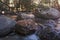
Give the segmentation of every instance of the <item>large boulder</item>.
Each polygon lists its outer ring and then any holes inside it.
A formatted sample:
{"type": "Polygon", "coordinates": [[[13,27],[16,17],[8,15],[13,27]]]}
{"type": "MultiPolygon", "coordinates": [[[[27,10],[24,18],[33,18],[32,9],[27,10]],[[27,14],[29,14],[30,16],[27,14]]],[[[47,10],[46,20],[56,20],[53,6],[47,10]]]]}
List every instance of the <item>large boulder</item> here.
{"type": "Polygon", "coordinates": [[[37,23],[30,19],[26,20],[21,20],[17,21],[16,28],[16,32],[23,35],[33,34],[38,28],[37,23]]]}
{"type": "Polygon", "coordinates": [[[8,34],[13,31],[14,27],[16,23],[15,21],[5,16],[1,15],[0,18],[0,36],[4,36],[8,34]]]}
{"type": "Polygon", "coordinates": [[[53,8],[49,8],[45,10],[41,8],[40,8],[36,9],[36,10],[34,14],[36,17],[48,19],[56,19],[60,17],[60,13],[57,9],[53,8]]]}

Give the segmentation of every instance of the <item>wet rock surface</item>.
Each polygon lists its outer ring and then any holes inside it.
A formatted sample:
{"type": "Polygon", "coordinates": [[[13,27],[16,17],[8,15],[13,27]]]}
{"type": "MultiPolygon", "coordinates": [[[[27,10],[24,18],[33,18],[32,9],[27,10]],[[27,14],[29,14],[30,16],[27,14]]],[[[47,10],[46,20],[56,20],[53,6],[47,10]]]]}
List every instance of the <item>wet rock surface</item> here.
{"type": "Polygon", "coordinates": [[[37,32],[37,33],[41,40],[60,40],[60,36],[59,33],[60,35],[60,30],[55,29],[55,27],[51,26],[53,24],[50,25],[48,22],[49,25],[44,26],[46,25],[39,25],[43,28],[41,30],[37,32]]]}
{"type": "Polygon", "coordinates": [[[37,18],[34,20],[38,23],[42,24],[46,26],[56,27],[57,25],[56,21],[51,19],[45,19],[37,18]]]}
{"type": "Polygon", "coordinates": [[[17,20],[28,19],[34,19],[36,17],[31,13],[26,14],[28,13],[21,13],[19,14],[18,15],[17,20]]]}
{"type": "Polygon", "coordinates": [[[60,36],[59,33],[60,35],[60,30],[55,29],[57,26],[57,24],[55,20],[49,19],[44,19],[39,18],[35,19],[37,23],[41,24],[38,26],[42,27],[40,31],[39,29],[37,32],[38,37],[39,36],[41,40],[60,40],[60,36]]]}
{"type": "Polygon", "coordinates": [[[47,8],[45,11],[43,8],[39,8],[35,11],[34,15],[39,18],[50,19],[56,19],[60,17],[60,13],[57,9],[53,8],[47,8]]]}
{"type": "Polygon", "coordinates": [[[31,34],[35,32],[38,28],[37,23],[36,24],[33,20],[29,19],[27,20],[21,20],[17,22],[16,28],[16,32],[17,32],[24,35],[31,34]]]}
{"type": "Polygon", "coordinates": [[[40,36],[39,36],[41,40],[60,40],[60,35],[59,34],[60,32],[54,29],[46,28],[47,29],[43,29],[40,33],[40,36]],[[59,33],[58,34],[58,32],[59,32],[59,33]]]}
{"type": "Polygon", "coordinates": [[[4,36],[8,34],[13,31],[14,27],[16,23],[16,22],[7,17],[3,15],[1,15],[0,18],[0,37],[3,36],[4,36]]]}
{"type": "Polygon", "coordinates": [[[0,39],[1,40],[40,40],[38,36],[34,34],[26,36],[21,36],[15,33],[13,34],[11,34],[5,37],[1,38],[0,39]]]}

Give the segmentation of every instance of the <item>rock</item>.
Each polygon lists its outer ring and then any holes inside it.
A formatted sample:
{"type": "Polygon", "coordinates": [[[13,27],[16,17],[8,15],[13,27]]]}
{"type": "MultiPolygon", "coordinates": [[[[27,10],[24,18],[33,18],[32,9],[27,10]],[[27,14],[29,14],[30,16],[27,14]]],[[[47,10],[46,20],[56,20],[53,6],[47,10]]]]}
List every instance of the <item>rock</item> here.
{"type": "Polygon", "coordinates": [[[45,28],[44,28],[41,30],[39,35],[38,35],[41,39],[42,40],[52,40],[51,36],[52,37],[55,36],[55,34],[51,32],[51,28],[47,27],[45,28]],[[52,36],[52,35],[53,35],[54,36],[52,36]]]}
{"type": "Polygon", "coordinates": [[[33,19],[35,16],[32,14],[23,14],[25,13],[21,14],[22,18],[25,19],[30,19],[28,18],[33,19]]]}
{"type": "Polygon", "coordinates": [[[38,36],[34,34],[26,36],[22,36],[15,34],[15,35],[3,37],[4,38],[0,38],[0,40],[39,40],[39,37],[38,36]]]}
{"type": "Polygon", "coordinates": [[[48,26],[49,28],[49,26],[53,28],[54,26],[54,29],[57,25],[57,23],[53,20],[45,20],[45,23],[42,25],[48,26]]]}
{"type": "Polygon", "coordinates": [[[38,23],[42,24],[46,26],[56,27],[57,26],[57,22],[55,20],[47,19],[36,18],[35,21],[38,23]]]}
{"type": "Polygon", "coordinates": [[[1,38],[0,39],[1,40],[23,40],[21,39],[20,38],[18,35],[14,35],[12,36],[8,36],[1,38]]]}
{"type": "MultiPolygon", "coordinates": [[[[51,27],[51,26],[42,26],[43,28],[37,34],[40,37],[41,40],[60,40],[60,31],[56,30],[56,29],[51,27]]],[[[40,25],[41,26],[41,25],[40,25]]]]}
{"type": "Polygon", "coordinates": [[[47,9],[45,10],[41,8],[42,9],[38,8],[34,14],[36,17],[47,19],[56,19],[60,17],[60,13],[57,9],[53,8],[49,8],[47,11],[47,9]]]}
{"type": "Polygon", "coordinates": [[[40,40],[38,36],[34,34],[30,35],[29,35],[24,38],[24,40],[40,40]]]}
{"type": "Polygon", "coordinates": [[[49,30],[54,30],[57,25],[57,23],[54,20],[51,20],[51,19],[48,20],[47,19],[40,19],[40,18],[39,19],[36,19],[36,22],[39,24],[40,28],[38,29],[37,34],[39,34],[40,32],[44,32],[42,30],[44,30],[45,31],[47,29],[48,30],[49,29],[49,30]],[[45,30],[44,30],[45,29],[45,30]]]}
{"type": "Polygon", "coordinates": [[[0,36],[4,36],[8,34],[13,31],[14,27],[16,23],[14,20],[12,20],[9,18],[5,16],[1,15],[0,18],[0,36]]]}
{"type": "Polygon", "coordinates": [[[35,17],[32,13],[26,14],[27,13],[22,13],[18,15],[17,20],[28,19],[34,19],[35,17]]]}
{"type": "Polygon", "coordinates": [[[25,35],[32,34],[38,29],[37,22],[36,24],[33,20],[29,19],[27,20],[23,20],[17,21],[16,28],[16,32],[18,32],[20,34],[25,35]]]}

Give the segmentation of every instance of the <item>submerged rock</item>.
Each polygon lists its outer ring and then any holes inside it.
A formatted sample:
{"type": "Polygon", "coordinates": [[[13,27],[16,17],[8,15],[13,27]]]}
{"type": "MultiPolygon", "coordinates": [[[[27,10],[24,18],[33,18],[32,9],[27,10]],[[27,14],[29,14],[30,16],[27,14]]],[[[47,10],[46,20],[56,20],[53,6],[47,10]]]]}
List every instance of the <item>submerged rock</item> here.
{"type": "Polygon", "coordinates": [[[14,27],[16,23],[15,21],[5,16],[1,15],[0,18],[0,36],[4,36],[8,34],[13,31],[14,27]]]}

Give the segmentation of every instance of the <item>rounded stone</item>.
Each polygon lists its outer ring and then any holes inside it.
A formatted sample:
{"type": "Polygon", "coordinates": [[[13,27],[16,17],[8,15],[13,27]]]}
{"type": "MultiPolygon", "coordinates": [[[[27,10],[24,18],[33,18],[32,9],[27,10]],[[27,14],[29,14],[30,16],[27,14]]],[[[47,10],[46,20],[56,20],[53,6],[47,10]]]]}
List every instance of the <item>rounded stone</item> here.
{"type": "Polygon", "coordinates": [[[28,13],[20,13],[17,18],[17,22],[18,20],[29,19],[34,19],[36,17],[31,13],[26,14],[28,13]]]}
{"type": "Polygon", "coordinates": [[[14,27],[16,23],[15,21],[3,15],[1,15],[0,18],[0,36],[4,36],[8,34],[13,31],[14,27]]]}
{"type": "Polygon", "coordinates": [[[35,11],[34,15],[37,17],[47,19],[56,19],[60,17],[60,13],[57,9],[53,8],[49,8],[48,10],[46,9],[47,10],[39,9],[39,8],[35,11]]]}
{"type": "Polygon", "coordinates": [[[37,24],[37,23],[30,19],[26,20],[21,20],[17,21],[16,28],[16,32],[23,35],[27,35],[35,33],[36,30],[38,29],[37,24]]]}

